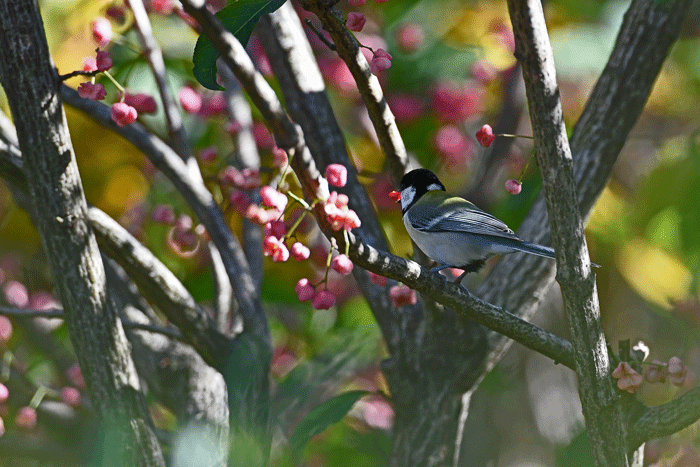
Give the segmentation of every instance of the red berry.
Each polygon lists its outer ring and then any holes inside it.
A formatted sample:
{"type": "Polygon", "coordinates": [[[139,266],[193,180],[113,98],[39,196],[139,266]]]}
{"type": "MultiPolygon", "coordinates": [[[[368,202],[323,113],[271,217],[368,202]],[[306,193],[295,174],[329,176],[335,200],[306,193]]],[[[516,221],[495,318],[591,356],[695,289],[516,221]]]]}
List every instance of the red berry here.
{"type": "Polygon", "coordinates": [[[188,86],[184,86],[186,87],[181,88],[178,95],[181,104],[184,110],[189,113],[197,113],[201,109],[202,105],[202,98],[200,94],[192,88],[188,86]]]}
{"type": "Polygon", "coordinates": [[[344,165],[338,164],[331,164],[326,167],[325,175],[330,185],[338,187],[342,187],[346,185],[347,181],[347,169],[344,165]]]}
{"type": "Polygon", "coordinates": [[[358,32],[362,31],[363,28],[366,22],[366,18],[364,14],[356,12],[349,12],[346,23],[347,28],[352,31],[358,32]]]}
{"type": "Polygon", "coordinates": [[[16,416],[15,421],[16,425],[27,430],[31,430],[36,427],[37,421],[37,415],[36,410],[32,408],[27,406],[22,406],[19,410],[16,416]]]}
{"type": "Polygon", "coordinates": [[[506,189],[510,194],[515,195],[519,194],[522,190],[522,186],[521,182],[518,181],[513,179],[510,179],[506,181],[505,185],[506,189]]]}
{"type": "Polygon", "coordinates": [[[103,85],[99,83],[94,84],[90,82],[84,82],[79,85],[78,89],[78,93],[80,97],[84,98],[88,98],[92,100],[103,100],[106,96],[106,91],[103,85]]]}
{"type": "Polygon", "coordinates": [[[346,275],[351,273],[353,268],[353,264],[349,257],[343,254],[333,257],[331,263],[331,268],[337,272],[341,274],[346,275]]]}
{"type": "Polygon", "coordinates": [[[495,136],[492,129],[490,125],[486,124],[481,127],[481,129],[476,133],[476,137],[480,144],[485,147],[490,147],[494,140],[495,136]]]}
{"type": "Polygon", "coordinates": [[[157,110],[157,104],[155,100],[152,96],[145,94],[141,93],[133,94],[127,92],[124,98],[124,102],[129,105],[133,107],[140,113],[155,113],[157,110]]]}
{"type": "Polygon", "coordinates": [[[321,290],[316,293],[312,300],[312,307],[315,309],[328,309],[332,307],[335,303],[335,295],[327,290],[321,290]]]}
{"type": "Polygon", "coordinates": [[[298,298],[302,302],[308,301],[314,297],[315,293],[315,289],[314,287],[307,278],[301,278],[298,282],[295,288],[298,298]]]}
{"type": "Polygon", "coordinates": [[[109,55],[107,51],[98,51],[96,54],[96,64],[98,71],[107,71],[113,66],[113,62],[109,55]]]}
{"type": "Polygon", "coordinates": [[[112,105],[110,114],[112,119],[120,126],[124,126],[136,121],[138,114],[135,108],[125,103],[119,102],[112,105]]]}
{"type": "Polygon", "coordinates": [[[92,36],[95,41],[100,47],[104,47],[109,44],[113,36],[113,33],[110,21],[103,17],[98,17],[92,24],[92,36]]]}
{"type": "Polygon", "coordinates": [[[416,303],[417,299],[415,291],[411,289],[404,285],[397,285],[390,288],[389,293],[394,306],[398,307],[402,307],[408,305],[412,305],[416,303]]]}

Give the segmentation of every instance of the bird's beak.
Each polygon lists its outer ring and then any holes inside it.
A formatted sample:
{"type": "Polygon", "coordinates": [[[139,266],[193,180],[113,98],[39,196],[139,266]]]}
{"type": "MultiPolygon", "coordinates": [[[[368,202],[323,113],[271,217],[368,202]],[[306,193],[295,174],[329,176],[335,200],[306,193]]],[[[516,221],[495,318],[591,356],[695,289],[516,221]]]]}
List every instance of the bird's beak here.
{"type": "Polygon", "coordinates": [[[401,193],[398,191],[394,190],[389,193],[389,196],[393,201],[398,202],[400,201],[401,197],[401,193]]]}

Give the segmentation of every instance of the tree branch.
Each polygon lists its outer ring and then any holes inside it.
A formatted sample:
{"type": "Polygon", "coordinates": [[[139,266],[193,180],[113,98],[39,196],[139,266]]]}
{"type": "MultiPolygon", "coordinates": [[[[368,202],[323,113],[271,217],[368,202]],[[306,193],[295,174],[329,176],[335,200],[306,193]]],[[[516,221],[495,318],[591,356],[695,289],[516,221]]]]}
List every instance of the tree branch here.
{"type": "Polygon", "coordinates": [[[543,187],[557,259],[557,280],[561,287],[564,306],[570,325],[581,401],[594,458],[597,466],[619,466],[628,465],[621,408],[612,382],[606,342],[602,329],[594,272],[592,272],[583,230],[583,223],[579,210],[573,173],[573,164],[560,102],[553,57],[540,0],[508,0],[508,6],[516,41],[516,55],[522,66],[534,136],[536,154],[543,181],[543,187]]]}
{"type": "Polygon", "coordinates": [[[212,241],[217,247],[224,263],[244,320],[244,332],[251,332],[263,342],[269,342],[269,332],[266,316],[257,295],[248,264],[238,241],[229,228],[218,205],[205,185],[191,177],[188,168],[173,150],[161,140],[144,129],[140,124],[136,123],[121,127],[111,120],[109,110],[104,104],[79,97],[76,91],[62,85],[61,90],[62,98],[70,105],[87,114],[101,125],[114,131],[121,135],[142,151],[156,167],[164,173],[191,207],[199,219],[205,226],[212,241]]]}
{"type": "Polygon", "coordinates": [[[124,334],[107,288],[104,270],[95,239],[87,220],[87,208],[61,101],[57,93],[58,76],[51,60],[40,14],[34,2],[17,2],[2,0],[0,4],[0,75],[15,121],[37,224],[61,301],[66,311],[66,320],[71,340],[84,373],[89,393],[102,424],[116,428],[117,438],[110,441],[120,447],[119,454],[122,458],[113,460],[131,465],[163,466],[164,459],[150,419],[124,334]]]}
{"type": "MultiPolygon", "coordinates": [[[[356,170],[348,155],[344,138],[326,95],[323,80],[302,26],[291,4],[287,3],[272,14],[263,16],[257,32],[281,87],[289,112],[301,127],[314,160],[322,169],[333,163],[341,164],[348,169],[347,186],[336,190],[349,196],[349,207],[355,210],[362,221],[361,227],[352,231],[365,243],[370,244],[382,250],[388,251],[389,247],[371,201],[364,187],[358,182],[356,170]]],[[[354,268],[353,274],[375,317],[392,354],[396,353],[399,338],[398,319],[417,314],[420,305],[404,309],[404,314],[398,314],[390,299],[387,286],[380,287],[372,283],[367,272],[360,268],[354,268]]]]}
{"type": "MultiPolygon", "coordinates": [[[[661,3],[654,0],[634,0],[628,9],[609,60],[597,83],[573,132],[570,143],[580,211],[584,218],[588,216],[593,205],[607,183],[618,155],[643,108],[670,48],[677,38],[682,24],[692,0],[678,0],[661,3]]],[[[508,255],[500,261],[477,290],[478,295],[485,300],[516,311],[519,317],[527,319],[534,313],[541,299],[554,280],[554,265],[549,261],[539,259],[531,255],[508,255]],[[511,287],[516,282],[520,287],[511,287]]],[[[520,237],[543,244],[551,242],[544,199],[541,195],[531,209],[518,231],[520,237]]],[[[485,371],[490,371],[510,345],[509,338],[489,331],[490,350],[485,371]]]]}
{"type": "Polygon", "coordinates": [[[385,99],[377,77],[372,74],[368,63],[361,50],[360,45],[355,37],[347,28],[339,10],[326,1],[318,0],[301,0],[300,2],[305,10],[312,12],[321,20],[324,29],[331,35],[339,55],[347,65],[354,79],[367,108],[371,120],[377,134],[380,145],[388,161],[391,175],[394,182],[397,187],[406,170],[408,159],[403,141],[396,125],[394,116],[385,99]]]}

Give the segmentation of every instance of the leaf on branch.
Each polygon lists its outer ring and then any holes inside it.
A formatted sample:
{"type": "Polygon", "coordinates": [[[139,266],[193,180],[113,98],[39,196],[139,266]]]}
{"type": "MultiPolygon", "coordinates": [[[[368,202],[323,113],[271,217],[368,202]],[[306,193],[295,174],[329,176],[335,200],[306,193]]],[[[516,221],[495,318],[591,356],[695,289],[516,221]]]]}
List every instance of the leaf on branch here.
{"type": "MultiPolygon", "coordinates": [[[[221,20],[225,28],[229,31],[245,46],[249,39],[255,26],[262,15],[274,12],[284,4],[286,0],[244,0],[233,3],[214,15],[221,20]]],[[[203,33],[198,39],[194,50],[193,59],[194,66],[193,73],[198,82],[203,86],[212,90],[222,90],[221,86],[217,83],[216,78],[217,69],[216,64],[219,54],[210,39],[203,33]]]]}
{"type": "Polygon", "coordinates": [[[366,395],[371,394],[371,391],[358,390],[347,392],[334,397],[311,410],[303,420],[298,424],[290,438],[290,446],[295,452],[300,453],[303,449],[310,439],[326,430],[329,426],[341,420],[358,400],[366,395]]]}

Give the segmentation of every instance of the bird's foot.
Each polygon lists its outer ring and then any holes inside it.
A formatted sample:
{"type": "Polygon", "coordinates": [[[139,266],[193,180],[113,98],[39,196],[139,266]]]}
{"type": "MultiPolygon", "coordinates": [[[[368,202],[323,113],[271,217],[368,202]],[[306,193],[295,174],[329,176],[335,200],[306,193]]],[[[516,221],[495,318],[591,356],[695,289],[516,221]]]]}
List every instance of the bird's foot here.
{"type": "Polygon", "coordinates": [[[437,266],[430,269],[430,272],[439,272],[450,267],[449,265],[441,264],[437,266]]]}

